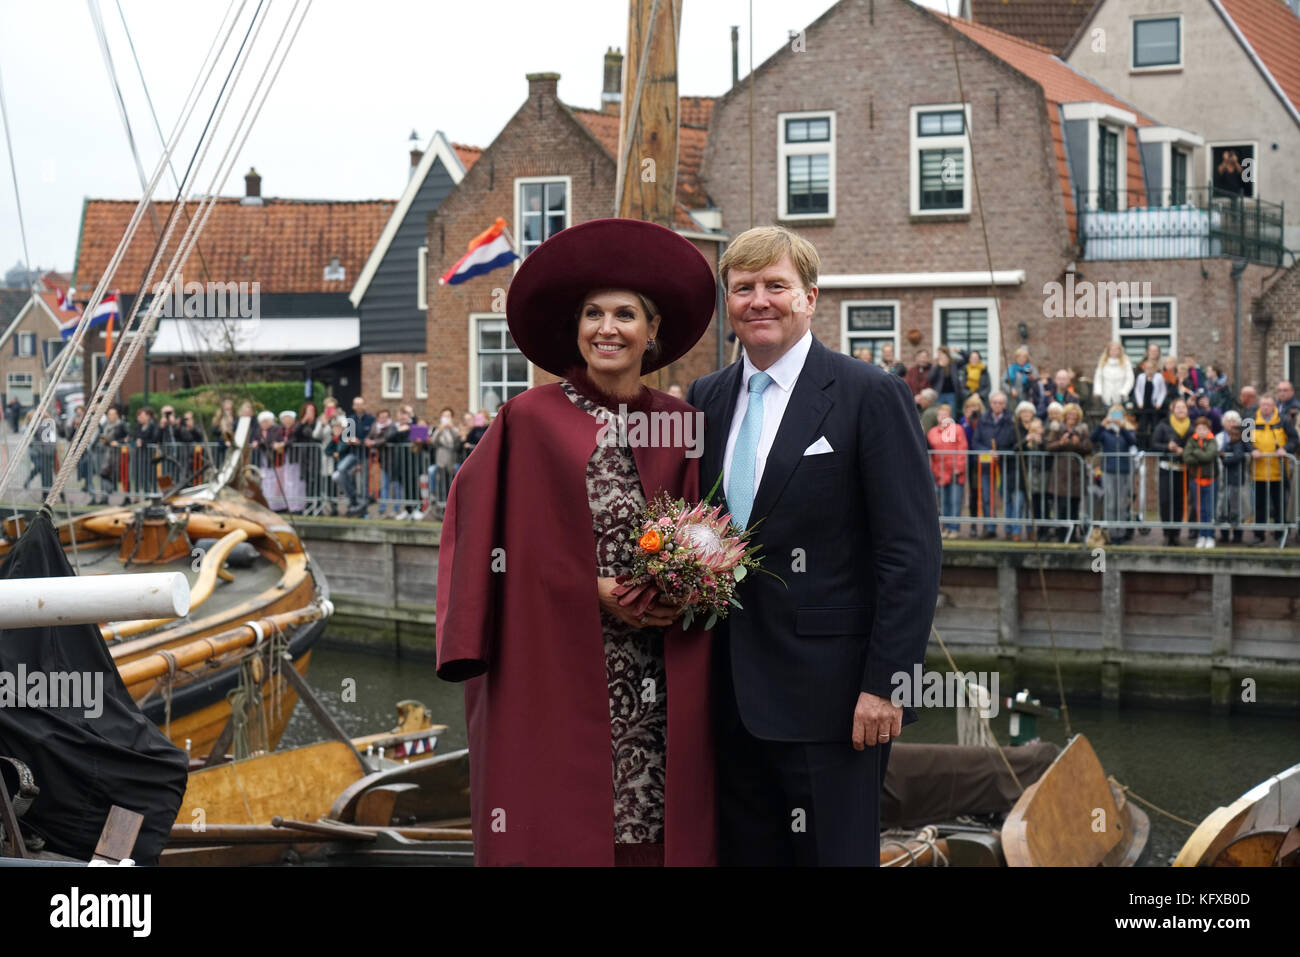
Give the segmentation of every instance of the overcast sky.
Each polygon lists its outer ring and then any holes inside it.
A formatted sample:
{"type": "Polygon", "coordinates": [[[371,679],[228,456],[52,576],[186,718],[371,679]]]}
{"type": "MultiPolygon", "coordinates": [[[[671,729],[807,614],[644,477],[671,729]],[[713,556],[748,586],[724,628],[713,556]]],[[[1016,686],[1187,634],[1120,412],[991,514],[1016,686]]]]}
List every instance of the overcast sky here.
{"type": "MultiPolygon", "coordinates": [[[[273,90],[222,191],[224,195],[239,195],[250,164],[263,176],[262,195],[292,198],[397,198],[405,185],[410,133],[416,130],[422,147],[436,129],[456,141],[486,147],[526,97],[526,72],[560,72],[559,97],[571,105],[598,108],[606,47],[626,45],[627,2],[613,0],[315,0],[273,90]]],[[[82,0],[0,0],[0,63],[32,266],[72,270],[84,197],[139,199],[141,187],[87,3],[82,0]]],[[[170,135],[199,68],[229,8],[227,0],[119,0],[163,133],[170,135]]],[[[679,61],[681,93],[718,96],[730,85],[730,25],[741,26],[741,75],[748,65],[749,0],[684,0],[679,61]]],[[[114,66],[146,175],[151,173],[162,149],[115,0],[98,0],[114,66]]],[[[754,61],[759,64],[785,41],[788,30],[805,27],[832,5],[832,0],[753,0],[754,61]]],[[[23,258],[8,156],[0,156],[0,275],[23,258]]],[[[238,89],[249,92],[293,6],[292,0],[268,0],[269,16],[238,89]]],[[[177,173],[181,175],[215,95],[215,80],[178,151],[177,173]]],[[[257,2],[249,0],[218,73],[223,76],[257,2]]],[[[217,163],[213,152],[198,183],[205,188],[217,163]]],[[[923,0],[927,7],[956,9],[957,0],[923,0]]],[[[167,174],[156,196],[174,197],[174,185],[167,174]]],[[[221,130],[234,125],[234,105],[221,130]]]]}

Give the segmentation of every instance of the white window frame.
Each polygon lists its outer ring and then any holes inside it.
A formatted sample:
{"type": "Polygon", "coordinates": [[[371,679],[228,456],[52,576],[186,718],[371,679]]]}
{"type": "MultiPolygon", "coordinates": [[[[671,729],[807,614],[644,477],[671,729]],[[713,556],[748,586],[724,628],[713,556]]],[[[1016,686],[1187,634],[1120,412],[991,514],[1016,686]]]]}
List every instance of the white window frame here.
{"type": "Polygon", "coordinates": [[[417,362],[415,365],[415,381],[414,390],[416,398],[428,398],[428,393],[427,380],[428,362],[417,362]]]}
{"type": "Polygon", "coordinates": [[[16,385],[20,387],[26,387],[35,390],[35,381],[34,374],[30,372],[8,372],[6,375],[6,391],[11,391],[16,385]]]}
{"type": "MultiPolygon", "coordinates": [[[[896,360],[900,353],[900,329],[901,299],[849,299],[841,302],[840,317],[840,351],[851,356],[852,352],[849,346],[850,336],[854,334],[848,327],[849,308],[854,307],[890,307],[893,311],[893,326],[892,341],[896,360]]],[[[873,353],[873,362],[879,365],[879,356],[873,353]]]]}
{"type": "Polygon", "coordinates": [[[1131,16],[1128,40],[1130,46],[1129,65],[1129,73],[1169,72],[1182,71],[1185,61],[1185,36],[1183,17],[1181,13],[1162,13],[1131,16]],[[1167,20],[1177,20],[1178,58],[1176,63],[1146,66],[1140,67],[1135,64],[1137,48],[1136,39],[1136,29],[1139,22],[1167,20]]]}
{"type": "Polygon", "coordinates": [[[1098,102],[1082,102],[1062,104],[1062,115],[1065,120],[1087,120],[1087,177],[1086,192],[1089,209],[1096,210],[1100,191],[1100,158],[1098,154],[1099,124],[1107,126],[1120,135],[1117,153],[1117,212],[1126,209],[1129,198],[1128,191],[1127,157],[1128,151],[1127,129],[1136,126],[1136,116],[1131,112],[1098,102]]]}
{"type": "Polygon", "coordinates": [[[107,356],[106,352],[100,351],[91,353],[91,367],[90,371],[92,392],[96,389],[98,385],[103,373],[98,366],[98,360],[104,360],[105,370],[107,369],[107,356]]]}
{"type": "MultiPolygon", "coordinates": [[[[933,346],[929,351],[932,356],[940,345],[946,345],[940,338],[942,325],[941,320],[943,309],[972,309],[985,308],[988,313],[988,351],[983,357],[989,373],[992,390],[997,392],[1000,387],[1000,358],[1001,354],[1000,325],[997,307],[997,299],[989,297],[955,297],[932,299],[932,340],[933,346]]],[[[909,360],[903,359],[906,365],[909,360]]]]}
{"type": "Polygon", "coordinates": [[[793,221],[815,221],[833,219],[836,214],[836,115],[834,110],[816,110],[808,111],[777,113],[778,135],[777,148],[778,164],[777,175],[778,197],[778,219],[793,221]],[[828,154],[828,208],[826,213],[790,213],[788,209],[788,179],[786,158],[795,155],[814,155],[823,153],[828,154]],[[815,143],[786,143],[786,120],[829,118],[829,140],[815,143]]]}
{"type": "Polygon", "coordinates": [[[1214,166],[1213,155],[1215,148],[1230,146],[1249,146],[1252,150],[1252,158],[1254,162],[1254,177],[1251,184],[1253,188],[1253,196],[1243,198],[1252,199],[1257,199],[1262,195],[1261,188],[1260,144],[1258,140],[1236,139],[1227,139],[1205,143],[1205,185],[1207,189],[1207,195],[1211,194],[1213,187],[1214,166]]]}
{"type": "Polygon", "coordinates": [[[38,338],[36,333],[32,331],[20,331],[16,334],[18,345],[18,358],[26,358],[35,357],[37,353],[37,344],[38,338]]]}
{"type": "Polygon", "coordinates": [[[948,103],[911,106],[909,114],[909,199],[911,215],[915,217],[969,215],[971,211],[972,185],[971,152],[969,134],[972,113],[970,103],[948,103]],[[963,152],[963,202],[960,209],[924,210],[920,208],[920,188],[921,172],[919,155],[920,149],[950,149],[960,147],[963,152]],[[964,114],[964,130],[962,134],[942,136],[919,137],[919,116],[926,113],[949,112],[960,109],[964,114]]]}
{"type": "Polygon", "coordinates": [[[428,247],[424,245],[417,250],[417,309],[428,311],[427,293],[428,247]]]}
{"type": "Polygon", "coordinates": [[[1290,360],[1291,353],[1293,348],[1300,348],[1300,340],[1284,341],[1282,346],[1283,352],[1283,376],[1285,380],[1290,382],[1294,385],[1296,381],[1296,376],[1300,374],[1300,368],[1292,368],[1290,360]]]}
{"type": "MultiPolygon", "coordinates": [[[[481,321],[488,320],[506,321],[505,312],[471,312],[468,316],[468,355],[469,359],[467,404],[466,409],[472,412],[481,411],[478,404],[479,382],[478,374],[479,344],[478,326],[481,321]]],[[[532,361],[526,361],[528,375],[527,380],[528,389],[534,385],[534,367],[532,361]]],[[[507,400],[503,396],[502,403],[507,400]]]]}
{"type": "Polygon", "coordinates": [[[386,362],[381,364],[381,397],[385,399],[402,399],[404,395],[404,362],[386,362]],[[388,387],[389,370],[394,368],[398,369],[398,388],[395,392],[388,387]]]}
{"type": "Polygon", "coordinates": [[[1195,151],[1205,146],[1203,138],[1193,133],[1173,127],[1138,127],[1139,144],[1160,143],[1162,159],[1161,163],[1162,171],[1160,187],[1162,197],[1172,197],[1172,161],[1174,152],[1182,152],[1187,157],[1187,180],[1185,185],[1189,199],[1193,194],[1194,184],[1195,151]]]}
{"type": "MultiPolygon", "coordinates": [[[[1170,339],[1170,345],[1164,354],[1177,356],[1180,354],[1178,346],[1178,304],[1176,296],[1166,295],[1152,295],[1149,300],[1151,304],[1170,303],[1170,323],[1168,332],[1170,339]]],[[[1123,338],[1127,335],[1145,334],[1152,331],[1148,329],[1136,330],[1120,330],[1119,311],[1120,304],[1137,301],[1133,296],[1128,297],[1110,297],[1110,309],[1112,325],[1111,340],[1123,343],[1123,338]]]]}
{"type": "Polygon", "coordinates": [[[514,268],[516,272],[524,260],[523,243],[521,188],[524,184],[553,183],[562,182],[565,186],[565,229],[573,224],[572,215],[573,192],[571,176],[565,175],[548,175],[543,176],[515,177],[513,181],[513,200],[514,210],[512,234],[514,241],[514,251],[519,258],[514,261],[514,268]]]}

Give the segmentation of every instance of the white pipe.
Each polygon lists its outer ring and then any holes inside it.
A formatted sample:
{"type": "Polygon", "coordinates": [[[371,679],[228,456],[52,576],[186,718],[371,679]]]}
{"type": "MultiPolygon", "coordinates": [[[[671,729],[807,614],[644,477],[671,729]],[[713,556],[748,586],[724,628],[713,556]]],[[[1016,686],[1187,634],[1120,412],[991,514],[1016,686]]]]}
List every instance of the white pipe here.
{"type": "Polygon", "coordinates": [[[184,574],[179,572],[104,575],[0,580],[0,629],[50,626],[125,620],[180,617],[189,613],[190,587],[184,574]]]}

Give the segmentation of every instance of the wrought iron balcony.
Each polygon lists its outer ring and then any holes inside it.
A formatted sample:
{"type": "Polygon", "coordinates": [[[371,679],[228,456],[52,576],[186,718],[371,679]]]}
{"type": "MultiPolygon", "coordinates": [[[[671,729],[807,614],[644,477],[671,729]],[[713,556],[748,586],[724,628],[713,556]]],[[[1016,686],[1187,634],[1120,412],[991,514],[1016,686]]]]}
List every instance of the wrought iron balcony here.
{"type": "Polygon", "coordinates": [[[1078,221],[1077,237],[1083,260],[1132,260],[1217,257],[1240,258],[1273,266],[1283,263],[1283,205],[1203,187],[1156,193],[1144,192],[1131,197],[1124,190],[1076,191],[1075,198],[1078,221]]]}

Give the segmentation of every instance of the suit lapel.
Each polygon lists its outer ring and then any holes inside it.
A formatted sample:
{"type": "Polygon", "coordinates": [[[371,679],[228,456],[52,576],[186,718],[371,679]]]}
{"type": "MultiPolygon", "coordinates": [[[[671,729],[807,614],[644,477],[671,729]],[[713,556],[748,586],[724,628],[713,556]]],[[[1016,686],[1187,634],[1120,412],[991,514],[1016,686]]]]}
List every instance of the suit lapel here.
{"type": "MultiPolygon", "coordinates": [[[[714,487],[723,468],[726,446],[735,411],[737,397],[743,372],[743,360],[737,360],[719,377],[717,385],[705,402],[706,427],[703,469],[700,479],[700,492],[702,497],[714,487]]],[[[713,503],[725,503],[725,488],[720,482],[713,503]]]]}
{"type": "Polygon", "coordinates": [[[814,337],[812,344],[789,401],[764,466],[762,478],[756,493],[750,520],[751,524],[766,515],[776,502],[806,450],[818,437],[818,431],[834,402],[824,390],[834,379],[826,359],[825,348],[814,337]]]}

